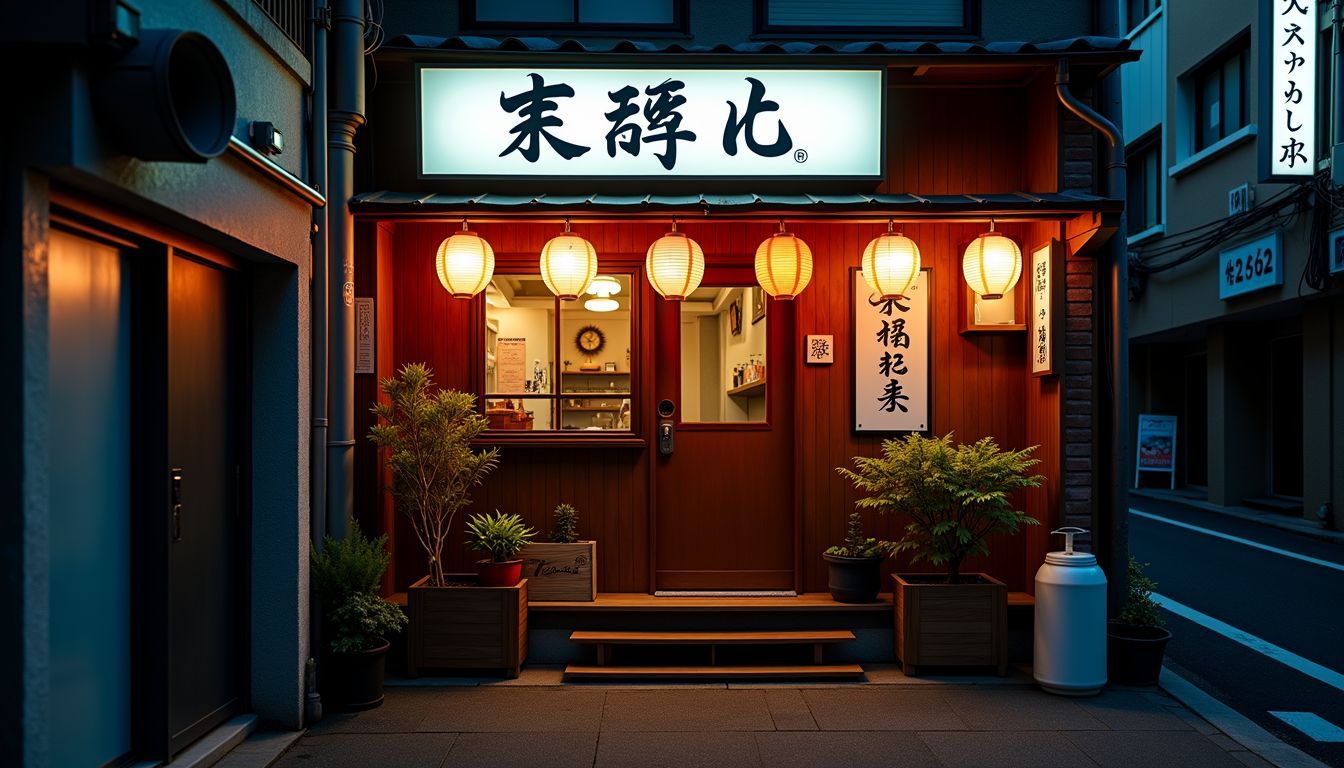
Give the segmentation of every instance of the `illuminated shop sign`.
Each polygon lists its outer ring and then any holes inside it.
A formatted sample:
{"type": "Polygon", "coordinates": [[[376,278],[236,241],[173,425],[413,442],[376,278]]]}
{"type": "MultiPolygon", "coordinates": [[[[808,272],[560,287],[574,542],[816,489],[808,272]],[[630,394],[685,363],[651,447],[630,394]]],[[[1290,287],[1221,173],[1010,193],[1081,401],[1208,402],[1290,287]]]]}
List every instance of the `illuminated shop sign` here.
{"type": "Polygon", "coordinates": [[[426,177],[616,177],[881,178],[883,168],[884,72],[879,69],[670,69],[425,67],[418,68],[420,175],[426,177]]]}
{"type": "Polygon", "coordinates": [[[1262,74],[1261,111],[1260,164],[1263,180],[1291,181],[1313,176],[1316,163],[1317,66],[1318,30],[1316,0],[1261,0],[1262,61],[1268,69],[1268,78],[1262,74]]]}
{"type": "Polygon", "coordinates": [[[1282,259],[1282,231],[1274,231],[1252,241],[1225,250],[1220,253],[1219,298],[1224,300],[1237,296],[1267,288],[1284,285],[1284,273],[1282,259]]]}

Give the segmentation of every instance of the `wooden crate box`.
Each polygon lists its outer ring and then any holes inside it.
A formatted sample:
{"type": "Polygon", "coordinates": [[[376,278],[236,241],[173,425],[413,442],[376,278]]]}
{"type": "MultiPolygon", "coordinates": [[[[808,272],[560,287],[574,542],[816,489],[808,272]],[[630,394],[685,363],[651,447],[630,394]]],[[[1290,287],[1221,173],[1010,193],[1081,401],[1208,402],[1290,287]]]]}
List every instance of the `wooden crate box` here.
{"type": "Polygon", "coordinates": [[[524,559],[523,574],[529,581],[529,601],[534,602],[585,602],[594,600],[596,593],[596,541],[580,541],[572,543],[535,542],[527,546],[519,555],[524,559]]]}

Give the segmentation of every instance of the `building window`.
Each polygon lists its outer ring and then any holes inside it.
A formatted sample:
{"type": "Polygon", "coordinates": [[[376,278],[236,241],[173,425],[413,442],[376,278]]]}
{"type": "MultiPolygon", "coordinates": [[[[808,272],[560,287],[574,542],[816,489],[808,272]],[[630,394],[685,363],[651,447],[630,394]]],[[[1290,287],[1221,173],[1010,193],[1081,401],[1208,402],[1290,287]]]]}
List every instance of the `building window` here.
{"type": "Polygon", "coordinates": [[[1163,171],[1160,132],[1153,132],[1147,137],[1136,142],[1127,149],[1127,211],[1128,233],[1131,237],[1162,224],[1162,209],[1163,171]]]}
{"type": "Polygon", "coordinates": [[[834,0],[826,2],[815,0],[756,0],[757,31],[761,33],[806,34],[814,36],[820,32],[846,34],[870,34],[877,29],[887,34],[934,35],[970,35],[976,32],[979,0],[834,0]]]}
{"type": "Polygon", "coordinates": [[[1230,46],[1194,71],[1190,77],[1194,101],[1194,150],[1199,151],[1221,140],[1248,124],[1247,78],[1249,59],[1249,38],[1244,38],[1230,46]]]}
{"type": "Polygon", "coordinates": [[[582,30],[587,31],[662,31],[685,32],[686,0],[463,0],[462,27],[472,29],[486,28],[582,30]]]}
{"type": "Polygon", "coordinates": [[[1131,31],[1161,7],[1161,0],[1125,0],[1126,16],[1126,28],[1131,31]]]}
{"type": "Polygon", "coordinates": [[[618,288],[608,303],[598,301],[599,296],[587,295],[575,301],[559,301],[546,286],[539,274],[497,274],[485,291],[484,358],[485,375],[484,398],[486,416],[493,431],[628,432],[632,430],[634,381],[631,286],[638,284],[629,273],[609,275],[618,288]]]}

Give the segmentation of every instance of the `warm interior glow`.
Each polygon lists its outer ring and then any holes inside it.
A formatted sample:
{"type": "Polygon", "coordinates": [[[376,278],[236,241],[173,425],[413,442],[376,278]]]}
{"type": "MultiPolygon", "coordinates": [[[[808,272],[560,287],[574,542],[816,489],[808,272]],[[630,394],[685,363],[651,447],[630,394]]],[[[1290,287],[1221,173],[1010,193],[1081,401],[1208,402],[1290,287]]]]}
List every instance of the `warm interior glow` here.
{"type": "Polygon", "coordinates": [[[1020,276],[1022,267],[1022,254],[1016,242],[994,231],[991,223],[991,230],[979,236],[966,247],[963,259],[963,276],[973,292],[985,299],[999,299],[1015,286],[1020,276]]]}
{"type": "Polygon", "coordinates": [[[455,298],[469,298],[483,291],[493,276],[495,260],[493,250],[487,241],[475,233],[468,231],[464,221],[462,230],[443,240],[437,251],[435,264],[438,277],[444,288],[455,298]]]}
{"type": "Polygon", "coordinates": [[[620,308],[619,302],[614,299],[603,297],[585,300],[584,307],[587,311],[598,312],[610,312],[615,311],[620,308]]]}
{"type": "Polygon", "coordinates": [[[921,269],[921,259],[919,249],[913,240],[890,230],[869,242],[862,255],[861,261],[862,273],[866,281],[883,300],[906,298],[906,292],[916,279],[921,269]]]}
{"type": "Polygon", "coordinates": [[[810,247],[798,237],[784,230],[781,222],[781,231],[774,233],[760,244],[756,252],[754,265],[757,281],[767,294],[777,299],[791,300],[803,291],[810,281],[813,267],[810,247]]]}
{"type": "Polygon", "coordinates": [[[646,257],[646,273],[654,290],[668,300],[681,301],[698,288],[703,277],[705,265],[703,250],[696,241],[675,230],[675,223],[672,231],[662,236],[649,247],[646,257]]]}
{"type": "Polygon", "coordinates": [[[600,275],[593,279],[588,288],[586,293],[601,297],[610,297],[619,294],[620,290],[620,283],[614,278],[607,275],[600,275]]]}
{"type": "Polygon", "coordinates": [[[547,287],[562,300],[574,300],[584,293],[597,274],[598,262],[594,248],[586,239],[569,231],[567,222],[566,232],[548,241],[543,247],[540,256],[540,272],[547,287]]]}

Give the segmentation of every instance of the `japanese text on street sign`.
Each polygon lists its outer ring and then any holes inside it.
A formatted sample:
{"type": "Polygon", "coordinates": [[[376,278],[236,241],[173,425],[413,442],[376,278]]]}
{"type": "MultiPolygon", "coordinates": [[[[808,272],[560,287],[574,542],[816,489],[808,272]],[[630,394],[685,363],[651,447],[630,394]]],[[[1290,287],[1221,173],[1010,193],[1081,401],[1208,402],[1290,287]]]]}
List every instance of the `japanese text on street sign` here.
{"type": "Polygon", "coordinates": [[[1225,250],[1220,253],[1219,288],[1219,299],[1226,299],[1265,288],[1282,285],[1284,280],[1282,260],[1282,236],[1280,231],[1274,231],[1254,240],[1225,250]]]}
{"type": "Polygon", "coordinates": [[[1268,177],[1279,178],[1308,177],[1314,174],[1316,157],[1317,63],[1318,32],[1316,0],[1260,0],[1269,4],[1269,13],[1261,16],[1268,19],[1268,52],[1266,56],[1271,77],[1267,99],[1269,110],[1267,146],[1268,177]]]}
{"type": "Polygon", "coordinates": [[[1033,374],[1047,375],[1054,372],[1053,347],[1053,303],[1052,244],[1048,243],[1032,252],[1030,279],[1031,294],[1030,345],[1031,369],[1033,374]]]}

